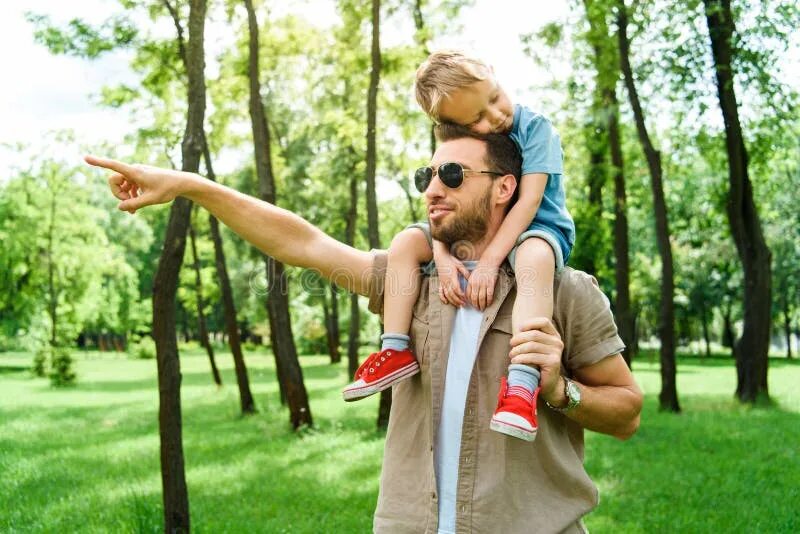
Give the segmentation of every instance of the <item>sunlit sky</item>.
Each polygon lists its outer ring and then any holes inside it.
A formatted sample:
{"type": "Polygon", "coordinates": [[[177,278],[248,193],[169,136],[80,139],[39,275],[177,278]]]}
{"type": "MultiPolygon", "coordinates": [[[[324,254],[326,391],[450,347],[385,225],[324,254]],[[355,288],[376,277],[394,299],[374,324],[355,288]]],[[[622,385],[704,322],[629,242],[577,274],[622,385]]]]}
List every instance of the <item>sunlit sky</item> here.
{"type": "MultiPolygon", "coordinates": [[[[79,2],[65,2],[58,0],[27,0],[2,3],[0,7],[0,70],[3,81],[0,86],[0,180],[8,176],[15,166],[24,167],[33,153],[58,152],[50,155],[63,159],[80,158],[78,146],[69,148],[44,139],[47,132],[65,129],[73,130],[78,144],[90,146],[105,142],[118,144],[125,133],[132,130],[126,111],[112,110],[95,104],[100,87],[122,82],[135,83],[137,77],[128,68],[131,52],[112,52],[92,61],[64,56],[53,56],[42,46],[34,43],[32,27],[25,19],[25,11],[47,14],[56,22],[64,23],[77,16],[91,23],[99,23],[121,10],[117,0],[83,0],[79,2]],[[23,143],[30,148],[21,154],[1,145],[23,143]]],[[[475,5],[464,10],[461,19],[464,30],[454,35],[437,36],[433,48],[448,46],[476,51],[494,66],[499,79],[511,94],[523,99],[530,95],[530,87],[552,76],[523,54],[519,34],[533,31],[550,21],[565,17],[567,13],[567,1],[531,2],[527,0],[478,0],[475,5]]],[[[336,17],[333,1],[307,0],[281,3],[284,9],[300,13],[315,25],[330,25],[336,17]]],[[[232,31],[224,22],[215,21],[207,25],[207,55],[212,56],[230,42],[232,31]]],[[[400,28],[398,24],[383,24],[382,46],[403,41],[408,42],[410,28],[400,28]]],[[[175,32],[166,20],[163,28],[155,28],[156,32],[175,32]]]]}

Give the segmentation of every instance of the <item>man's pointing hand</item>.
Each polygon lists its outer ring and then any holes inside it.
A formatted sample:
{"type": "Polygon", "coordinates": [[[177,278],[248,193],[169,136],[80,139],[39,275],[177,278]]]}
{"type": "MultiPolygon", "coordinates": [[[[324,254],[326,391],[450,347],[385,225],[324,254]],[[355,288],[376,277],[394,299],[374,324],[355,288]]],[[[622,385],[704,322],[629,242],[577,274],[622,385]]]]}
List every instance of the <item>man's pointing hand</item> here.
{"type": "Polygon", "coordinates": [[[88,164],[113,171],[108,181],[112,194],[121,201],[117,207],[132,214],[137,210],[147,206],[169,202],[181,194],[182,184],[196,176],[190,173],[138,164],[132,165],[112,159],[88,155],[84,159],[88,164]]]}

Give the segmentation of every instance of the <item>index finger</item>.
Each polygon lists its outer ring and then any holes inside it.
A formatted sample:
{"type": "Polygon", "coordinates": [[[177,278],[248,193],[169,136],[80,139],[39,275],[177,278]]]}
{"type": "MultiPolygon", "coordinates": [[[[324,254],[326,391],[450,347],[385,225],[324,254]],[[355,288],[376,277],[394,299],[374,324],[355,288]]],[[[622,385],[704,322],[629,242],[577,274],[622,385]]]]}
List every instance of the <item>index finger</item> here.
{"type": "Polygon", "coordinates": [[[90,155],[85,155],[84,159],[88,164],[112,170],[125,175],[130,175],[134,169],[133,167],[123,162],[117,160],[90,155]]]}
{"type": "Polygon", "coordinates": [[[559,335],[552,322],[548,317],[534,317],[522,323],[521,328],[522,331],[533,330],[538,330],[551,335],[559,335]]]}

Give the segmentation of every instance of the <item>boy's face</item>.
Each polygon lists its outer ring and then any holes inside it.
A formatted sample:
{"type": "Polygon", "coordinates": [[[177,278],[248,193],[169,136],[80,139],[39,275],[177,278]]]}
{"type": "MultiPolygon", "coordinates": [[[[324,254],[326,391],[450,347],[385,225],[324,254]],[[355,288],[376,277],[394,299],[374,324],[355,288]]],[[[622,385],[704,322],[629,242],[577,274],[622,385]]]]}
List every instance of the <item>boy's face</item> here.
{"type": "Polygon", "coordinates": [[[478,133],[509,133],[513,123],[513,107],[507,95],[497,83],[494,76],[490,75],[486,80],[480,81],[451,93],[449,97],[442,101],[439,110],[441,120],[465,126],[478,133]]]}

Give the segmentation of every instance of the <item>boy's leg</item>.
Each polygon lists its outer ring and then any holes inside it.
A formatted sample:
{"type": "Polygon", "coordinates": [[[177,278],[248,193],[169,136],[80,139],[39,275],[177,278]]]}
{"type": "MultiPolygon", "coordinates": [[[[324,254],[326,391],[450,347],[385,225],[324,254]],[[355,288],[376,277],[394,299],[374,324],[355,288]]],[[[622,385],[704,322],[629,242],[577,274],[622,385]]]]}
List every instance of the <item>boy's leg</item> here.
{"type": "Polygon", "coordinates": [[[424,232],[418,228],[408,228],[395,236],[389,249],[384,294],[384,333],[381,338],[382,342],[381,350],[373,354],[364,362],[356,373],[355,380],[343,390],[343,398],[348,401],[358,400],[388,388],[401,380],[418,373],[419,365],[409,347],[409,333],[412,317],[412,311],[419,294],[421,271],[420,265],[432,260],[432,251],[424,232]]]}
{"type": "Polygon", "coordinates": [[[402,231],[395,236],[389,248],[384,295],[384,330],[386,334],[399,334],[407,336],[410,329],[412,317],[412,310],[419,294],[421,271],[420,265],[429,262],[433,257],[431,248],[423,231],[418,228],[409,228],[402,231]]]}
{"type": "MultiPolygon", "coordinates": [[[[517,292],[512,314],[512,330],[514,334],[520,332],[522,324],[530,318],[539,317],[552,318],[553,308],[553,288],[556,264],[558,260],[551,244],[545,239],[538,237],[532,237],[522,242],[516,249],[514,270],[517,284],[517,292]]],[[[507,380],[501,385],[501,398],[491,423],[492,429],[512,436],[531,441],[535,439],[537,428],[535,413],[540,373],[536,367],[511,363],[507,380]]]]}

